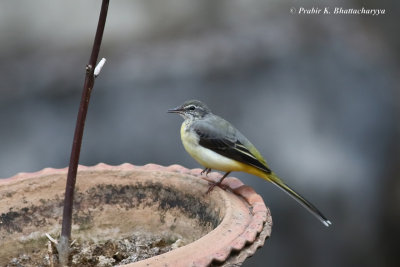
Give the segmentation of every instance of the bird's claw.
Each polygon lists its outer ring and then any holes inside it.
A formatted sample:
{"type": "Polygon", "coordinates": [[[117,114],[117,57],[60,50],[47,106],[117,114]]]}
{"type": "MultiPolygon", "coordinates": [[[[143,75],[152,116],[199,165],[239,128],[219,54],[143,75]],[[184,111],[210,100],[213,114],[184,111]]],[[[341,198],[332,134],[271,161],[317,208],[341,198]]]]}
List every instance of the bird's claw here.
{"type": "Polygon", "coordinates": [[[209,187],[207,191],[206,190],[206,194],[212,193],[211,192],[214,188],[216,186],[220,187],[221,189],[225,191],[227,190],[229,186],[225,185],[222,184],[220,180],[219,182],[213,183],[214,182],[209,182],[209,187]]]}
{"type": "Polygon", "coordinates": [[[207,177],[208,175],[211,171],[211,169],[209,168],[204,168],[206,169],[202,170],[200,174],[203,175],[205,172],[207,177]]]}

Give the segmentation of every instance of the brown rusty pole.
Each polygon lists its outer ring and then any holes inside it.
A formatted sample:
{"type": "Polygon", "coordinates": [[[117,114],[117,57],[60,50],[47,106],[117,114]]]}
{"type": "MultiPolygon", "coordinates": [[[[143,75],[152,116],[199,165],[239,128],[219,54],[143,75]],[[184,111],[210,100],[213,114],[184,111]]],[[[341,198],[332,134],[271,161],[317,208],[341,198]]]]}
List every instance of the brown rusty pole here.
{"type": "Polygon", "coordinates": [[[88,65],[86,67],[86,72],[82,95],[78,113],[76,125],[72,147],[68,172],[66,185],[61,236],[57,247],[59,254],[60,264],[65,267],[68,263],[69,249],[69,244],[71,236],[72,216],[73,202],[77,171],[84,128],[91,92],[93,88],[95,79],[94,72],[99,53],[106,21],[109,3],[109,0],[103,0],[100,13],[97,29],[91,54],[88,65]]]}

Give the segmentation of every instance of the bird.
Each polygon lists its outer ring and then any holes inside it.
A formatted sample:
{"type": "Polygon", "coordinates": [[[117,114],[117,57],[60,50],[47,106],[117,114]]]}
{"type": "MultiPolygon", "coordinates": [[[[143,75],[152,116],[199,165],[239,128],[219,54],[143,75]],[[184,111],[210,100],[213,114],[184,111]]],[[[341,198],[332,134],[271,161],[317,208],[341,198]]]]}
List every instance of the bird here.
{"type": "Polygon", "coordinates": [[[270,169],[263,157],[254,145],[238,130],[230,123],[224,119],[218,116],[213,114],[206,104],[198,100],[188,100],[181,105],[166,112],[171,113],[175,113],[181,115],[184,119],[180,130],[181,140],[186,151],[192,157],[205,168],[200,174],[209,173],[212,169],[220,171],[225,173],[219,181],[210,185],[207,194],[211,192],[215,186],[221,186],[222,181],[233,171],[243,172],[251,174],[270,182],[282,190],[298,202],[304,207],[327,227],[333,224],[317,208],[302,196],[291,188],[270,169]]]}

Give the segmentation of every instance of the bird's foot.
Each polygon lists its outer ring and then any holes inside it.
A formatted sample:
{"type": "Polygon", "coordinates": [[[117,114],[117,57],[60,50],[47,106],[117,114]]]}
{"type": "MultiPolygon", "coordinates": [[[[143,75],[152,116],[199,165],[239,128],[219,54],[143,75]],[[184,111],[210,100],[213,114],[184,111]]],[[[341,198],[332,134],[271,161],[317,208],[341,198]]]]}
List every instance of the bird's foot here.
{"type": "Polygon", "coordinates": [[[210,172],[211,172],[211,168],[206,168],[202,171],[201,172],[200,174],[203,175],[205,172],[207,177],[210,172]]]}
{"type": "Polygon", "coordinates": [[[224,191],[228,188],[230,187],[226,185],[222,185],[222,181],[232,172],[230,171],[229,171],[225,173],[219,181],[215,183],[209,182],[210,186],[206,193],[207,194],[208,194],[212,191],[215,186],[217,186],[224,190],[224,191]]]}
{"type": "Polygon", "coordinates": [[[220,188],[225,191],[230,187],[226,185],[224,185],[220,182],[222,181],[220,181],[215,183],[209,182],[209,187],[207,191],[206,190],[206,194],[212,193],[211,192],[214,188],[216,186],[220,187],[220,188]]]}

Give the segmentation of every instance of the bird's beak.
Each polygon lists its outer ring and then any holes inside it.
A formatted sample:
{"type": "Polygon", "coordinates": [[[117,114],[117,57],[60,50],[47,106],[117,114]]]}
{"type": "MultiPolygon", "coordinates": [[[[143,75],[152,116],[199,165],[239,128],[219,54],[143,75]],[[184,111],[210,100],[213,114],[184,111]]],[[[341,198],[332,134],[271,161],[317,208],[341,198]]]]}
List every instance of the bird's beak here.
{"type": "Polygon", "coordinates": [[[170,109],[166,112],[171,113],[177,113],[181,114],[183,110],[182,109],[180,106],[172,109],[170,109]]]}

